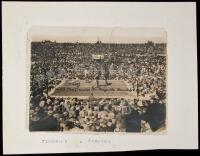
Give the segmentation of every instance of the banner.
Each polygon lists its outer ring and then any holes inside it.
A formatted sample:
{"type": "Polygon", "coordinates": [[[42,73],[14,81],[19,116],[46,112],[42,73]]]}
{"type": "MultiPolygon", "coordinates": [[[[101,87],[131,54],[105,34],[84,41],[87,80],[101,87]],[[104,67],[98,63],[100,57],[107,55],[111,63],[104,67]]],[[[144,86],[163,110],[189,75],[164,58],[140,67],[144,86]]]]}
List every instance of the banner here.
{"type": "Polygon", "coordinates": [[[100,59],[104,59],[104,55],[93,55],[95,54],[92,55],[93,59],[98,59],[96,60],[100,59]]]}

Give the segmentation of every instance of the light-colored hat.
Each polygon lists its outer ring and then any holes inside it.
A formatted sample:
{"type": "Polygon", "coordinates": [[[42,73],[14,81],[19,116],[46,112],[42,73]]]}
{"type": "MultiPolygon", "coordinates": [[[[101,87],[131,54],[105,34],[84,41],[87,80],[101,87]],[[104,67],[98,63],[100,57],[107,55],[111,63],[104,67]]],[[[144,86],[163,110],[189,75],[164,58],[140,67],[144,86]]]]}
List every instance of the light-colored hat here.
{"type": "Polygon", "coordinates": [[[112,122],[108,122],[107,125],[108,126],[110,126],[108,127],[112,126],[112,122]]]}
{"type": "Polygon", "coordinates": [[[31,104],[30,102],[30,108],[34,107],[33,106],[32,102],[31,104]]]}
{"type": "Polygon", "coordinates": [[[113,124],[117,123],[116,122],[116,119],[114,118],[115,119],[111,119],[113,124]]]}
{"type": "Polygon", "coordinates": [[[54,103],[57,104],[60,102],[57,100],[55,100],[54,103]]]}
{"type": "Polygon", "coordinates": [[[41,108],[37,107],[36,106],[35,111],[39,111],[40,109],[41,108]]]}
{"type": "Polygon", "coordinates": [[[141,120],[141,124],[145,124],[146,122],[147,121],[141,120]]]}
{"type": "Polygon", "coordinates": [[[150,99],[150,103],[153,103],[155,101],[152,99],[150,99]]]}
{"type": "Polygon", "coordinates": [[[63,116],[64,114],[65,116],[69,114],[68,112],[63,112],[63,116]]]}
{"type": "Polygon", "coordinates": [[[51,103],[51,99],[47,99],[47,104],[50,104],[51,103]]]}
{"type": "Polygon", "coordinates": [[[34,112],[34,110],[30,110],[30,114],[33,114],[34,112]]]}
{"type": "Polygon", "coordinates": [[[30,119],[33,121],[39,121],[41,119],[39,118],[41,117],[35,116],[30,119]]]}
{"type": "Polygon", "coordinates": [[[106,127],[105,123],[100,123],[100,127],[106,127]]]}
{"type": "Polygon", "coordinates": [[[164,102],[161,100],[159,100],[158,103],[161,104],[164,102]]]}
{"type": "Polygon", "coordinates": [[[96,118],[94,117],[96,116],[91,116],[92,119],[96,118]]]}
{"type": "Polygon", "coordinates": [[[92,123],[91,122],[87,122],[86,125],[88,126],[92,126],[92,123]]]}
{"type": "Polygon", "coordinates": [[[115,128],[114,132],[115,131],[116,132],[120,132],[120,129],[119,128],[115,128]]]}
{"type": "Polygon", "coordinates": [[[100,126],[98,126],[94,127],[98,130],[100,129],[100,126]]]}
{"type": "Polygon", "coordinates": [[[48,112],[48,115],[52,115],[53,113],[52,109],[51,111],[50,109],[48,112]]]}
{"type": "Polygon", "coordinates": [[[58,118],[58,114],[56,114],[52,115],[56,118],[58,118]]]}
{"type": "Polygon", "coordinates": [[[93,121],[97,121],[97,117],[94,117],[93,121]]]}
{"type": "Polygon", "coordinates": [[[49,105],[48,110],[52,110],[52,106],[50,106],[49,105]]]}
{"type": "Polygon", "coordinates": [[[39,105],[40,107],[44,107],[45,103],[45,101],[40,101],[39,105]]]}
{"type": "Polygon", "coordinates": [[[59,121],[62,122],[63,120],[62,116],[61,118],[60,116],[59,121]]]}

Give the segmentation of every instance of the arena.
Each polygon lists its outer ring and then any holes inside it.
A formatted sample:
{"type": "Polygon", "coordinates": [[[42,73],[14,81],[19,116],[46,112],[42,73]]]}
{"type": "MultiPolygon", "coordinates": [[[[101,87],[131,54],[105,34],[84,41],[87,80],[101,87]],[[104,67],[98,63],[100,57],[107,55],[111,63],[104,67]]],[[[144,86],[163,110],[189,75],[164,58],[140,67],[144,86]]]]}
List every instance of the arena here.
{"type": "Polygon", "coordinates": [[[136,132],[145,133],[162,131],[166,129],[166,80],[166,71],[167,67],[166,54],[166,43],[154,43],[150,41],[146,43],[135,43],[131,44],[119,43],[102,43],[100,40],[95,43],[60,43],[48,41],[32,42],[31,47],[30,96],[29,127],[30,131],[69,131],[100,132],[136,132]]]}

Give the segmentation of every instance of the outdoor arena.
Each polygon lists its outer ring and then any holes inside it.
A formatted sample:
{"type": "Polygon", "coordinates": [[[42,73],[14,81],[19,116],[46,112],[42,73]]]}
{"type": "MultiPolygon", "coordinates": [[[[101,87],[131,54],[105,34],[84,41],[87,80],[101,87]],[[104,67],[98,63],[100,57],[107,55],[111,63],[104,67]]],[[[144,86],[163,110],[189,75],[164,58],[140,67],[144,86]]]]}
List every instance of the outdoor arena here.
{"type": "Polygon", "coordinates": [[[96,43],[60,43],[48,41],[33,42],[31,49],[32,54],[30,94],[30,131],[72,131],[97,132],[156,132],[166,127],[165,121],[166,117],[166,69],[167,65],[166,54],[166,44],[164,44],[150,42],[138,44],[112,43],[103,43],[99,41],[96,43]]]}

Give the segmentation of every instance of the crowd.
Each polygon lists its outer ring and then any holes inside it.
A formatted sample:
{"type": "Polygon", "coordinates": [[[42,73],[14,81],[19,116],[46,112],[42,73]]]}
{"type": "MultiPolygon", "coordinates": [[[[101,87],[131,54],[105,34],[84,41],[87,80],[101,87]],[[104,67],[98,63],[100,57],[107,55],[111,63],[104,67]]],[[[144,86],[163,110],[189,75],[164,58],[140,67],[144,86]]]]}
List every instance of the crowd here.
{"type": "Polygon", "coordinates": [[[164,100],[160,100],[158,97],[154,97],[150,100],[143,100],[137,99],[131,100],[112,98],[105,99],[99,98],[90,98],[86,99],[70,98],[65,99],[63,98],[54,98],[43,95],[44,96],[31,97],[30,114],[30,130],[43,131],[65,131],[70,130],[76,128],[81,129],[87,131],[110,132],[138,132],[155,131],[165,125],[165,107],[164,100]]]}
{"type": "Polygon", "coordinates": [[[116,44],[94,43],[59,43],[47,41],[42,42],[32,42],[31,49],[31,83],[30,106],[30,131],[52,131],[60,131],[73,130],[75,127],[81,130],[96,131],[121,132],[138,132],[155,131],[165,126],[166,100],[166,44],[155,44],[151,42],[143,44],[116,44]],[[99,63],[92,58],[92,54],[100,54],[109,57],[110,71],[109,79],[124,80],[132,85],[132,90],[137,93],[137,97],[133,100],[120,98],[120,99],[111,98],[107,99],[97,98],[92,96],[87,99],[71,98],[56,98],[48,96],[48,91],[49,91],[60,83],[63,78],[68,79],[86,79],[85,70],[86,68],[88,72],[87,79],[95,79],[96,73],[99,69],[99,63]],[[148,100],[141,98],[147,95],[153,95],[148,100]]]}

